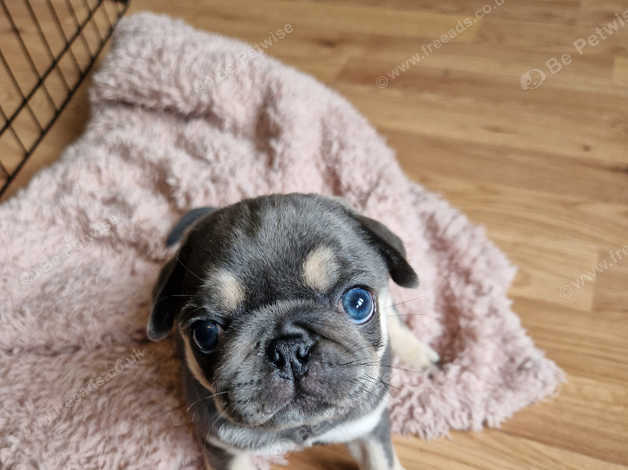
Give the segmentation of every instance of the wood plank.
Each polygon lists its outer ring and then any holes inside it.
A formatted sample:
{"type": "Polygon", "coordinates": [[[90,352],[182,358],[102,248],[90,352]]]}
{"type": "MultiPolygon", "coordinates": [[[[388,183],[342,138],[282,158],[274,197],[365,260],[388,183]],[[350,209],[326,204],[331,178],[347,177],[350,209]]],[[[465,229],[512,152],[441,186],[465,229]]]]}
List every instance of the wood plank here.
{"type": "MultiPolygon", "coordinates": [[[[480,42],[471,44],[451,42],[428,54],[424,54],[420,61],[420,67],[440,69],[446,76],[445,71],[471,72],[508,80],[517,90],[521,91],[520,78],[523,73],[534,68],[542,69],[547,77],[542,87],[565,88],[573,90],[594,92],[603,94],[610,93],[627,97],[626,89],[619,87],[614,87],[611,78],[614,60],[612,56],[605,54],[574,54],[571,63],[562,65],[559,71],[553,64],[550,69],[548,62],[558,54],[537,48],[523,49],[500,47],[480,42]]],[[[379,75],[387,72],[404,60],[408,60],[409,55],[396,54],[394,48],[389,54],[385,48],[373,47],[369,52],[369,62],[364,57],[355,59],[347,65],[357,67],[360,63],[371,62],[364,65],[366,71],[379,69],[379,75]]],[[[422,41],[415,46],[414,53],[424,52],[423,45],[430,42],[422,41]]],[[[418,67],[413,65],[409,70],[414,70],[418,67]]]]}
{"type": "MultiPolygon", "coordinates": [[[[440,137],[421,133],[412,133],[383,128],[382,131],[393,148],[398,149],[404,163],[404,168],[419,180],[424,170],[463,180],[472,177],[474,182],[507,185],[511,187],[604,202],[628,204],[628,189],[626,172],[614,165],[606,165],[602,162],[587,158],[577,159],[523,149],[506,148],[502,146],[440,137]],[[570,178],[565,178],[565,170],[568,166],[570,178]]],[[[609,110],[617,105],[610,103],[600,104],[600,113],[604,108],[609,110]]],[[[572,99],[578,105],[584,105],[577,95],[572,99]]],[[[540,108],[544,105],[545,99],[533,103],[540,108]]]]}
{"type": "MultiPolygon", "coordinates": [[[[622,464],[615,464],[533,440],[514,436],[498,430],[488,430],[481,433],[472,433],[454,432],[449,439],[445,438],[429,441],[425,441],[410,437],[394,436],[394,446],[401,463],[408,469],[499,470],[539,469],[571,470],[592,469],[599,470],[617,470],[625,468],[622,464]]],[[[341,469],[352,470],[356,468],[344,446],[324,446],[289,455],[289,467],[306,470],[341,469]]],[[[279,470],[286,467],[274,466],[273,470],[279,470]]]]}
{"type": "Polygon", "coordinates": [[[399,438],[395,440],[396,446],[401,462],[411,469],[440,469],[509,470],[532,469],[573,470],[589,469],[604,470],[618,470],[625,467],[581,454],[528,439],[516,437],[496,430],[488,430],[481,433],[452,433],[451,440],[443,439],[428,442],[399,438]]]}
{"type": "Polygon", "coordinates": [[[355,103],[359,109],[378,126],[454,139],[460,139],[478,143],[492,142],[505,147],[547,152],[574,158],[594,158],[607,164],[620,166],[625,165],[627,140],[624,127],[628,122],[624,111],[617,111],[612,119],[617,119],[616,123],[609,126],[592,126],[588,123],[601,119],[598,114],[583,109],[581,114],[575,115],[561,112],[540,114],[523,103],[513,102],[506,106],[487,95],[482,97],[451,97],[446,95],[404,92],[388,89],[375,90],[371,87],[346,85],[342,83],[338,87],[342,93],[355,103]],[[596,154],[590,152],[597,141],[596,154]]]}
{"type": "Polygon", "coordinates": [[[533,300],[528,297],[515,295],[513,309],[521,317],[523,325],[541,349],[570,375],[588,378],[592,380],[620,386],[628,382],[628,324],[625,312],[609,311],[598,311],[594,312],[578,310],[570,306],[558,306],[550,300],[533,300]]]}
{"type": "Polygon", "coordinates": [[[542,22],[525,22],[515,19],[506,20],[492,15],[485,18],[481,29],[476,37],[476,42],[495,46],[493,47],[526,50],[541,50],[549,57],[558,57],[563,53],[571,54],[575,62],[583,55],[613,55],[628,54],[628,27],[622,26],[623,16],[619,19],[615,17],[606,22],[592,23],[585,21],[569,24],[564,23],[548,25],[542,22]]]}
{"type": "Polygon", "coordinates": [[[614,58],[613,79],[614,83],[621,86],[628,86],[628,57],[623,57],[619,56],[614,58]]]}
{"type": "Polygon", "coordinates": [[[616,15],[624,13],[628,10],[628,4],[623,0],[582,0],[579,18],[582,22],[597,24],[605,24],[616,19],[616,15]]]}
{"type": "MultiPolygon", "coordinates": [[[[555,0],[551,1],[541,0],[531,0],[524,2],[506,2],[498,9],[493,12],[491,16],[510,19],[520,22],[537,22],[555,25],[574,24],[579,20],[581,9],[581,0],[555,0]]],[[[411,10],[429,11],[458,16],[472,15],[477,10],[492,0],[444,0],[440,1],[428,0],[332,0],[336,3],[351,4],[363,4],[406,11],[411,10]]],[[[321,0],[299,0],[305,2],[312,2],[321,3],[321,0]]]]}
{"type": "Polygon", "coordinates": [[[532,406],[524,412],[517,414],[503,425],[503,430],[514,436],[518,436],[616,464],[628,465],[628,453],[625,436],[628,431],[628,392],[624,384],[613,384],[571,375],[561,388],[558,397],[538,405],[532,406]]]}
{"type": "MultiPolygon", "coordinates": [[[[295,29],[322,30],[338,32],[379,34],[403,37],[412,37],[418,34],[426,34],[430,36],[438,36],[455,24],[458,18],[454,16],[426,11],[408,11],[400,12],[394,9],[379,8],[370,6],[346,5],[331,3],[316,4],[312,3],[298,3],[273,0],[261,3],[249,2],[241,0],[218,0],[199,9],[195,3],[181,2],[177,9],[178,16],[184,18],[194,25],[202,24],[205,29],[214,30],[218,32],[227,31],[237,35],[237,30],[265,27],[272,25],[280,26],[287,23],[293,24],[295,29]]],[[[171,2],[164,0],[156,0],[150,3],[152,11],[171,11],[171,2]]],[[[140,10],[132,4],[132,11],[140,10]]],[[[472,40],[472,36],[467,34],[467,40],[472,40]]]]}
{"type": "MultiPolygon", "coordinates": [[[[599,257],[599,262],[587,272],[587,279],[591,277],[595,278],[595,288],[593,304],[593,308],[596,312],[611,309],[617,309],[624,312],[623,319],[628,324],[628,240],[621,241],[614,247],[610,249],[600,250],[599,257]]],[[[628,338],[627,334],[624,338],[628,338]]]]}

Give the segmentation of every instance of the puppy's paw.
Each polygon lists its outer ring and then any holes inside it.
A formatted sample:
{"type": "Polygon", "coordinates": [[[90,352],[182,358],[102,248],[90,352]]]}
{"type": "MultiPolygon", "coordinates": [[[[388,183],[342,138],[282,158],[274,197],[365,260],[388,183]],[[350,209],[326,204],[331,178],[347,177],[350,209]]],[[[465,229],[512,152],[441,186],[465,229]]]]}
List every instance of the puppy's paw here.
{"type": "Polygon", "coordinates": [[[407,365],[416,370],[424,370],[438,364],[440,360],[439,354],[429,346],[421,341],[395,316],[389,319],[389,329],[392,348],[395,354],[403,360],[407,365]]]}
{"type": "Polygon", "coordinates": [[[438,364],[440,360],[440,356],[431,347],[413,337],[411,341],[406,341],[404,344],[396,346],[395,351],[402,360],[414,369],[419,370],[426,370],[438,364]]]}
{"type": "Polygon", "coordinates": [[[439,354],[428,345],[423,345],[426,349],[426,355],[429,360],[431,363],[431,365],[439,365],[441,361],[439,354]]]}

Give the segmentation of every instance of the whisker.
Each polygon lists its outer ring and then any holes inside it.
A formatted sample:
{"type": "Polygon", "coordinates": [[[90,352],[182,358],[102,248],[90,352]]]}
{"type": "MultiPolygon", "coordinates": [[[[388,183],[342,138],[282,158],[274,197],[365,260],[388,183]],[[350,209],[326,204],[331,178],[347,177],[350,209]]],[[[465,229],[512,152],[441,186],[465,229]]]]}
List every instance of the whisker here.
{"type": "MultiPolygon", "coordinates": [[[[397,307],[397,306],[406,304],[414,301],[420,299],[424,298],[423,294],[422,296],[415,297],[398,302],[390,303],[392,304],[387,305],[387,307],[397,307]]],[[[396,310],[392,313],[386,314],[389,316],[393,315],[404,316],[412,316],[410,315],[421,316],[426,314],[424,313],[405,313],[399,312],[395,309],[396,310]]]]}
{"type": "Polygon", "coordinates": [[[424,298],[424,295],[420,295],[422,296],[419,296],[404,300],[400,302],[396,302],[389,305],[387,306],[390,307],[394,307],[400,305],[401,305],[420,299],[424,298]]]}
{"type": "Polygon", "coordinates": [[[236,390],[238,391],[257,390],[259,387],[255,385],[246,385],[234,384],[237,386],[226,388],[219,392],[212,393],[204,396],[194,402],[189,406],[193,406],[196,402],[201,401],[212,398],[218,396],[227,394],[236,390]]]}
{"type": "Polygon", "coordinates": [[[421,370],[405,368],[392,365],[384,364],[379,364],[376,362],[358,362],[357,360],[342,364],[335,364],[330,367],[337,367],[335,368],[345,367],[350,368],[348,367],[358,368],[356,367],[378,366],[389,369],[402,371],[411,372],[419,374],[423,374],[429,371],[429,368],[421,370]]]}
{"type": "Polygon", "coordinates": [[[402,387],[400,387],[393,385],[389,382],[384,381],[382,378],[379,378],[375,380],[377,380],[384,386],[398,390],[402,390],[402,387]]]}
{"type": "Polygon", "coordinates": [[[186,412],[187,411],[188,412],[197,404],[204,401],[209,400],[215,397],[216,396],[229,393],[228,391],[223,391],[225,392],[219,392],[215,393],[202,397],[188,405],[186,412]]]}
{"type": "Polygon", "coordinates": [[[179,255],[177,254],[175,257],[176,261],[182,265],[186,270],[187,271],[195,277],[202,282],[206,281],[200,277],[185,265],[180,259],[179,255]]]}
{"type": "Polygon", "coordinates": [[[390,315],[388,316],[397,314],[396,315],[401,317],[406,316],[423,316],[427,314],[423,313],[409,313],[397,312],[393,314],[387,314],[390,315]]]}
{"type": "Polygon", "coordinates": [[[388,365],[383,365],[381,366],[389,369],[402,371],[411,372],[419,374],[423,374],[428,373],[430,369],[428,368],[419,370],[400,367],[396,366],[388,365]]]}
{"type": "Polygon", "coordinates": [[[390,383],[385,381],[381,378],[375,378],[367,374],[363,374],[362,378],[367,379],[374,385],[381,385],[388,388],[393,388],[398,390],[402,390],[402,388],[401,387],[395,386],[390,383]]]}

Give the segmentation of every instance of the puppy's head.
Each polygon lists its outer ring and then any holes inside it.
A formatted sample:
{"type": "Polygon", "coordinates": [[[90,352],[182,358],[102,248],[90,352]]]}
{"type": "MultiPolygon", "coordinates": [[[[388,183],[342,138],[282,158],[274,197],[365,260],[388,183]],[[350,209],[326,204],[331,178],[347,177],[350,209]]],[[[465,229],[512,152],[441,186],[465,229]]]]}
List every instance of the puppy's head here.
{"type": "Polygon", "coordinates": [[[190,226],[178,253],[163,269],[154,292],[154,305],[148,325],[148,336],[155,341],[165,337],[173,327],[179,337],[189,371],[207,391],[219,413],[231,421],[246,426],[279,429],[302,425],[312,425],[327,419],[343,416],[355,408],[373,409],[386,393],[390,370],[386,317],[392,312],[387,286],[390,277],[401,286],[417,285],[417,276],[407,262],[402,242],[382,224],[358,214],[337,200],[311,195],[292,194],[267,196],[248,200],[218,210],[198,209],[185,215],[168,240],[173,242],[190,226]]]}

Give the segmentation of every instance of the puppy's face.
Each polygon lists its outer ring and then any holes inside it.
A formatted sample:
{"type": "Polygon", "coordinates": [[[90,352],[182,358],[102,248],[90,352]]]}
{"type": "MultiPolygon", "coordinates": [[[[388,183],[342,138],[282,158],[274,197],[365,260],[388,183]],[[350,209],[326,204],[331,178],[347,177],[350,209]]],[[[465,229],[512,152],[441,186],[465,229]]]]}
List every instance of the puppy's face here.
{"type": "Polygon", "coordinates": [[[183,226],[193,223],[178,253],[164,268],[155,291],[155,302],[148,329],[150,339],[161,339],[174,326],[180,339],[186,365],[193,376],[206,390],[218,412],[229,421],[245,426],[283,429],[343,416],[355,408],[373,409],[386,393],[390,374],[386,318],[392,307],[386,289],[390,275],[400,284],[409,286],[416,283],[416,276],[405,260],[401,242],[381,224],[358,215],[337,201],[312,195],[275,195],[245,201],[219,210],[200,210],[182,221],[183,226]]]}

